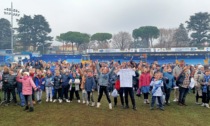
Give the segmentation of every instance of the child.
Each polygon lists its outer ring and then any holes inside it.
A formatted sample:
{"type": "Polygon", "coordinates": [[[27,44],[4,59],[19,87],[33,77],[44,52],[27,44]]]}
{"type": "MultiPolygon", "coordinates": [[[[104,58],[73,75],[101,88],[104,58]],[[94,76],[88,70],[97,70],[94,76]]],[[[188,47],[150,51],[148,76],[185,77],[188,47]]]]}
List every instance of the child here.
{"type": "Polygon", "coordinates": [[[203,80],[202,84],[201,82],[202,88],[202,102],[203,102],[201,106],[205,107],[206,106],[208,108],[210,108],[209,105],[209,94],[210,90],[209,92],[210,78],[210,70],[206,70],[203,80]]]}
{"type": "Polygon", "coordinates": [[[172,70],[170,66],[169,65],[166,69],[166,73],[165,71],[163,74],[165,81],[166,86],[165,84],[166,89],[165,87],[166,91],[165,89],[166,94],[165,101],[167,102],[164,104],[169,105],[169,101],[172,88],[175,87],[175,83],[174,76],[172,74],[172,70]]]}
{"type": "Polygon", "coordinates": [[[144,104],[149,104],[148,96],[149,96],[150,83],[151,77],[150,73],[148,72],[148,68],[147,67],[143,67],[143,71],[140,77],[139,86],[140,89],[141,87],[141,92],[143,93],[144,97],[144,104]]]}
{"type": "MultiPolygon", "coordinates": [[[[123,88],[120,88],[120,80],[119,75],[115,83],[115,88],[118,92],[119,93],[121,102],[122,108],[124,108],[124,104],[123,91],[124,93],[123,88]]],[[[114,105],[116,108],[117,104],[117,97],[114,97],[114,105]]]]}
{"type": "Polygon", "coordinates": [[[73,72],[73,75],[71,79],[70,80],[70,101],[71,103],[74,95],[74,92],[77,98],[78,103],[80,103],[79,88],[80,81],[78,76],[77,76],[75,72],[73,72]]]}
{"type": "Polygon", "coordinates": [[[69,77],[69,72],[65,70],[63,70],[63,73],[61,77],[62,88],[62,92],[61,99],[63,99],[63,95],[64,96],[67,103],[71,103],[70,102],[68,99],[68,95],[69,85],[70,75],[69,77]]]}
{"type": "Polygon", "coordinates": [[[2,86],[4,94],[3,98],[3,102],[2,103],[7,101],[7,96],[8,84],[9,72],[9,68],[8,67],[4,67],[2,76],[2,80],[3,86],[2,86]]]}
{"type": "Polygon", "coordinates": [[[44,90],[44,84],[43,86],[44,82],[44,78],[43,74],[41,70],[37,70],[37,74],[34,79],[35,84],[37,87],[36,95],[37,101],[40,105],[41,104],[42,94],[42,93],[44,90]]]}
{"type": "Polygon", "coordinates": [[[57,98],[59,98],[59,103],[62,103],[61,96],[62,91],[61,80],[61,76],[59,71],[58,70],[55,72],[54,83],[54,96],[53,97],[54,101],[52,102],[56,102],[57,100],[57,98]],[[58,93],[58,97],[57,96],[58,93]]]}
{"type": "Polygon", "coordinates": [[[7,106],[10,102],[10,95],[11,97],[10,92],[12,94],[14,103],[17,104],[16,94],[15,90],[16,86],[16,75],[14,75],[14,73],[13,69],[10,69],[9,71],[9,75],[7,81],[7,104],[6,104],[7,106]]]}
{"type": "MultiPolygon", "coordinates": [[[[96,87],[96,85],[95,80],[93,76],[93,72],[91,70],[87,70],[87,76],[85,82],[85,90],[87,93],[88,99],[87,104],[88,106],[90,102],[90,98],[92,93],[96,87]]],[[[92,104],[91,106],[95,106],[95,103],[93,97],[91,98],[92,104]]]]}
{"type": "Polygon", "coordinates": [[[50,70],[49,71],[48,69],[47,74],[44,81],[46,93],[46,102],[48,102],[49,101],[49,97],[50,98],[50,102],[52,102],[52,97],[53,97],[52,93],[53,85],[53,77],[50,70]]]}
{"type": "Polygon", "coordinates": [[[80,73],[82,79],[81,80],[81,84],[80,88],[82,89],[82,95],[83,103],[84,105],[87,101],[87,93],[85,89],[85,85],[86,75],[86,70],[82,71],[83,70],[79,69],[79,73],[80,73]]]}
{"type": "Polygon", "coordinates": [[[22,92],[25,98],[26,103],[30,102],[30,109],[27,103],[26,106],[24,110],[24,111],[29,110],[29,112],[33,112],[34,111],[32,99],[32,87],[35,91],[37,89],[35,84],[34,83],[34,82],[30,76],[29,78],[29,72],[25,72],[23,73],[23,77],[21,77],[21,71],[23,70],[21,70],[18,75],[16,79],[18,82],[22,83],[22,92]]]}
{"type": "Polygon", "coordinates": [[[154,105],[157,97],[158,100],[159,106],[160,109],[164,111],[163,105],[161,99],[161,98],[163,94],[164,87],[163,86],[163,82],[161,78],[162,77],[161,73],[162,74],[161,72],[157,72],[155,73],[154,74],[154,79],[155,80],[151,81],[150,86],[152,90],[152,97],[151,108],[149,109],[153,110],[154,109],[154,105]]]}
{"type": "Polygon", "coordinates": [[[106,96],[109,104],[109,109],[112,109],[112,106],[110,98],[108,92],[109,76],[111,75],[115,68],[113,66],[112,68],[110,72],[109,73],[109,68],[107,66],[103,66],[102,70],[101,68],[102,71],[100,71],[99,65],[97,61],[96,65],[97,64],[96,68],[97,67],[98,78],[99,88],[99,95],[98,97],[97,108],[101,107],[100,106],[100,101],[103,95],[104,92],[106,96]]]}

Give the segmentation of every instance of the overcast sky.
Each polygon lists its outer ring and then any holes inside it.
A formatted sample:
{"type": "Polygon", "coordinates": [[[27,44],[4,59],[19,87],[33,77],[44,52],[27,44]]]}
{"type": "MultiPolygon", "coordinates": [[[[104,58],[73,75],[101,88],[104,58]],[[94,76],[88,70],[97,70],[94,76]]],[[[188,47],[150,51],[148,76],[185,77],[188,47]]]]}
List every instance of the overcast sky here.
{"type": "MultiPolygon", "coordinates": [[[[21,16],[26,15],[33,15],[40,14],[44,16],[49,23],[52,30],[51,35],[54,37],[62,33],[69,31],[76,31],[83,32],[91,34],[98,32],[108,32],[113,34],[122,31],[126,31],[132,33],[133,29],[148,25],[152,26],[156,26],[159,28],[174,28],[178,27],[180,23],[184,23],[185,21],[189,20],[190,15],[199,12],[210,12],[210,0],[12,0],[14,9],[19,9],[21,16]]],[[[6,18],[10,20],[9,16],[3,14],[5,8],[11,7],[11,0],[0,0],[0,18],[6,18]]]]}

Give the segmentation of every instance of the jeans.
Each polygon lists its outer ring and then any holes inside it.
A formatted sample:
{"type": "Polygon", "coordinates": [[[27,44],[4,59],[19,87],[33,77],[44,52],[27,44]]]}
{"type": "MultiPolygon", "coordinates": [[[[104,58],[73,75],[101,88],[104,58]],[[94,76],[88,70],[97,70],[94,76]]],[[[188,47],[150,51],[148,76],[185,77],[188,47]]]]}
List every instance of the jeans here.
{"type": "Polygon", "coordinates": [[[48,100],[49,96],[51,101],[53,96],[52,93],[52,88],[54,87],[46,87],[46,100],[47,98],[48,100]]]}
{"type": "Polygon", "coordinates": [[[36,93],[36,95],[37,101],[41,101],[42,97],[42,90],[38,90],[36,93]]]}
{"type": "Polygon", "coordinates": [[[202,102],[205,103],[209,103],[209,92],[207,90],[207,93],[202,92],[202,102]]]}
{"type": "Polygon", "coordinates": [[[130,95],[131,101],[134,108],[136,107],[134,96],[134,93],[133,88],[127,87],[124,88],[125,97],[125,101],[127,108],[129,106],[128,99],[128,93],[130,95]]]}
{"type": "Polygon", "coordinates": [[[18,93],[20,100],[20,104],[21,106],[25,106],[26,102],[25,101],[24,94],[23,96],[22,92],[18,92],[18,93]]]}
{"type": "Polygon", "coordinates": [[[165,90],[165,96],[166,94],[165,99],[167,105],[170,97],[171,89],[170,88],[165,90]]]}
{"type": "Polygon", "coordinates": [[[14,103],[17,103],[16,95],[15,90],[15,88],[11,89],[7,89],[7,103],[10,103],[10,92],[12,95],[14,103]]]}
{"type": "Polygon", "coordinates": [[[54,89],[54,92],[53,99],[61,98],[62,90],[61,88],[57,89],[54,89]],[[58,97],[57,98],[57,96],[58,96],[58,97]]]}
{"type": "Polygon", "coordinates": [[[87,93],[85,89],[83,89],[82,92],[82,97],[83,101],[87,101],[87,93]]]}
{"type": "Polygon", "coordinates": [[[94,92],[87,91],[87,99],[89,103],[91,99],[91,102],[94,102],[93,93],[94,92]]]}
{"type": "Polygon", "coordinates": [[[185,104],[185,99],[189,89],[187,88],[179,87],[179,103],[185,104]]]}
{"type": "MultiPolygon", "coordinates": [[[[120,88],[118,91],[120,98],[122,107],[123,105],[124,107],[124,100],[123,95],[124,91],[123,88],[120,88]]],[[[114,97],[114,104],[117,105],[117,97],[114,97]]]]}
{"type": "Polygon", "coordinates": [[[33,107],[32,96],[33,95],[24,95],[26,103],[26,106],[28,106],[28,101],[30,103],[30,107],[33,107]]]}
{"type": "Polygon", "coordinates": [[[157,97],[159,108],[163,108],[162,100],[162,96],[152,96],[151,108],[154,108],[154,105],[157,97]]]}
{"type": "Polygon", "coordinates": [[[70,93],[70,100],[71,102],[74,96],[74,92],[78,101],[79,99],[80,101],[79,91],[74,89],[76,88],[74,87],[72,87],[70,93]]]}
{"type": "Polygon", "coordinates": [[[68,99],[68,93],[70,85],[65,85],[63,86],[62,87],[62,94],[61,98],[62,100],[64,95],[65,99],[68,99]]]}
{"type": "Polygon", "coordinates": [[[110,97],[108,93],[108,87],[106,86],[100,86],[99,89],[99,94],[98,101],[99,103],[102,97],[103,93],[104,92],[106,96],[109,103],[111,103],[110,97]]]}

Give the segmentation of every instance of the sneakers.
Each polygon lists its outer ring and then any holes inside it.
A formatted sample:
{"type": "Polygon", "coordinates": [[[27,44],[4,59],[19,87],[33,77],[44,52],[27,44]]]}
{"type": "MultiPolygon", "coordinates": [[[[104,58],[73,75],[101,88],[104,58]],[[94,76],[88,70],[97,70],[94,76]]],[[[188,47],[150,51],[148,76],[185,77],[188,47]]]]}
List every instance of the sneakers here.
{"type": "Polygon", "coordinates": [[[50,102],[53,102],[52,98],[51,100],[50,98],[50,102]]]}
{"type": "Polygon", "coordinates": [[[208,103],[207,103],[204,105],[208,108],[210,108],[208,103]]]}
{"type": "Polygon", "coordinates": [[[112,109],[112,103],[109,103],[109,109],[112,109]]]}
{"type": "Polygon", "coordinates": [[[66,101],[67,103],[71,103],[70,102],[67,98],[66,101]]]}
{"type": "Polygon", "coordinates": [[[84,99],[82,103],[85,104],[86,103],[84,99]]]}
{"type": "Polygon", "coordinates": [[[46,102],[49,102],[49,99],[47,97],[46,102]]]}
{"type": "Polygon", "coordinates": [[[145,98],[143,103],[146,104],[147,101],[146,100],[145,98]]]}
{"type": "Polygon", "coordinates": [[[94,107],[95,106],[95,102],[92,102],[91,107],[94,107]]]}
{"type": "Polygon", "coordinates": [[[97,108],[99,108],[101,104],[102,103],[97,102],[97,108]]]}
{"type": "Polygon", "coordinates": [[[146,99],[146,104],[149,104],[150,103],[148,99],[146,99]]]}
{"type": "Polygon", "coordinates": [[[78,103],[81,103],[80,99],[79,101],[78,99],[78,103]]]}
{"type": "Polygon", "coordinates": [[[87,101],[86,103],[87,107],[89,105],[89,101],[87,101]]]}
{"type": "Polygon", "coordinates": [[[55,99],[54,98],[53,103],[57,102],[57,99],[55,99]]]}
{"type": "Polygon", "coordinates": [[[201,103],[203,104],[200,106],[205,107],[205,103],[201,103]]]}
{"type": "Polygon", "coordinates": [[[196,102],[195,103],[196,105],[200,105],[202,103],[196,102]]]}
{"type": "Polygon", "coordinates": [[[62,103],[62,99],[59,99],[59,103],[62,103]]]}
{"type": "Polygon", "coordinates": [[[176,98],[172,101],[177,102],[178,102],[178,98],[177,100],[176,98]]]}

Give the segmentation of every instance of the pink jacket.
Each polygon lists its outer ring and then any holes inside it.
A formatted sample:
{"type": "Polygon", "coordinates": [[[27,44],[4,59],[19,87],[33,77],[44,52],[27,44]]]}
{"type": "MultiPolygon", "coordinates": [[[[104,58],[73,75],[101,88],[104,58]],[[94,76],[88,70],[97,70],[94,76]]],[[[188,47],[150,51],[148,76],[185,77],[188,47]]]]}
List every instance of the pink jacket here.
{"type": "Polygon", "coordinates": [[[22,83],[22,94],[25,95],[32,95],[32,86],[35,90],[36,88],[36,86],[34,82],[31,77],[28,76],[27,78],[23,78],[17,77],[16,80],[21,83],[22,83]]]}
{"type": "Polygon", "coordinates": [[[150,73],[149,72],[147,73],[142,73],[140,77],[139,86],[140,87],[145,86],[149,86],[150,85],[151,77],[150,73]]]}

